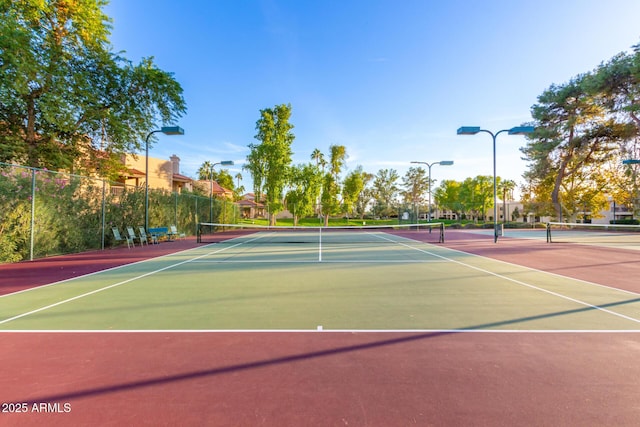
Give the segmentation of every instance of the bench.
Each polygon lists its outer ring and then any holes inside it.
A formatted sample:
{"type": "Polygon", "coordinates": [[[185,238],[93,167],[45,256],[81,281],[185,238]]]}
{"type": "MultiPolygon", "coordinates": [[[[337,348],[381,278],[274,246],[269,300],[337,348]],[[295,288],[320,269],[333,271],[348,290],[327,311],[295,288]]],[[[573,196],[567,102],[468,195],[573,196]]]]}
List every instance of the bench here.
{"type": "Polygon", "coordinates": [[[167,227],[157,227],[155,228],[149,228],[148,231],[149,235],[157,241],[160,241],[161,238],[167,239],[169,234],[169,231],[167,227]]]}

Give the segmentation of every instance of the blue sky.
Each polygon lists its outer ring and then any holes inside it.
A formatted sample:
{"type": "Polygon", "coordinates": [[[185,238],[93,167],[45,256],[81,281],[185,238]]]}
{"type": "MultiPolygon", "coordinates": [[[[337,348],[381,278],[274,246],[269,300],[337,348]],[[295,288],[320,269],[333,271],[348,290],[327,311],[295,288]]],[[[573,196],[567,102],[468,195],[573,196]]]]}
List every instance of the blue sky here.
{"type": "MultiPolygon", "coordinates": [[[[259,110],[290,102],[292,110],[294,164],[308,162],[315,147],[327,154],[330,144],[347,146],[347,171],[361,165],[367,172],[376,173],[379,169],[394,168],[402,177],[413,161],[454,160],[454,166],[433,166],[433,179],[456,179],[493,174],[491,137],[484,133],[473,136],[456,136],[456,128],[467,124],[495,131],[530,121],[530,110],[540,94],[552,84],[562,84],[640,42],[640,2],[636,0],[286,0],[113,0],[105,11],[113,20],[112,47],[134,62],[152,55],[160,68],[173,73],[182,86],[189,111],[178,124],[185,129],[185,136],[159,136],[149,155],[165,159],[175,153],[181,158],[181,172],[193,178],[203,161],[235,160],[230,174],[242,173],[247,191],[251,191],[251,178],[241,167],[254,139],[259,110]]],[[[521,183],[526,166],[518,149],[526,143],[523,137],[500,135],[497,140],[497,175],[521,183]]]]}

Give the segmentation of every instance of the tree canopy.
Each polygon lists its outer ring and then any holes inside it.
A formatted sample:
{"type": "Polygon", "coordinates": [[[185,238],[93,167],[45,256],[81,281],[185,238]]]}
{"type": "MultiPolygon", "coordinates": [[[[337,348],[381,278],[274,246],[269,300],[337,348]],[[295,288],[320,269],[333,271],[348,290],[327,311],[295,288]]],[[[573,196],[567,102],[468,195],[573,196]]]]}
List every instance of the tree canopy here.
{"type": "MultiPolygon", "coordinates": [[[[579,211],[599,211],[607,201],[601,195],[605,193],[623,195],[625,185],[627,196],[633,189],[623,177],[622,160],[630,156],[638,158],[637,139],[640,135],[640,121],[638,115],[640,108],[640,52],[636,46],[633,54],[620,54],[593,71],[575,77],[565,84],[552,85],[538,97],[538,101],[532,108],[533,123],[537,130],[529,138],[527,145],[521,149],[530,164],[525,176],[534,192],[539,206],[552,206],[556,218],[568,217],[574,220],[579,211]]],[[[547,210],[539,213],[551,213],[547,210]]],[[[628,200],[634,197],[623,197],[628,200]]]]}
{"type": "MultiPolygon", "coordinates": [[[[328,225],[328,220],[330,216],[341,212],[342,201],[340,198],[342,191],[340,179],[340,175],[346,161],[347,156],[346,147],[341,145],[331,145],[329,150],[330,152],[328,165],[330,169],[324,175],[322,184],[321,201],[321,207],[325,225],[328,225]]],[[[317,154],[313,152],[312,157],[317,154]]],[[[321,154],[319,160],[323,159],[321,154]]]]}
{"type": "Polygon", "coordinates": [[[320,194],[322,178],[321,172],[316,165],[309,163],[302,165],[294,166],[291,171],[291,177],[290,188],[286,196],[287,209],[293,214],[294,225],[297,225],[299,218],[309,216],[313,214],[316,206],[317,200],[320,194]]]}
{"type": "Polygon", "coordinates": [[[285,188],[290,180],[290,170],[292,152],[291,147],[295,137],[291,130],[295,127],[289,122],[291,115],[291,105],[280,104],[274,107],[260,110],[260,117],[256,124],[257,133],[255,137],[261,143],[249,145],[250,150],[245,167],[251,173],[254,184],[254,191],[259,200],[265,194],[270,216],[270,221],[273,226],[276,222],[276,214],[284,209],[283,201],[285,188]]]}
{"type": "Polygon", "coordinates": [[[159,69],[149,56],[136,65],[113,51],[109,41],[110,19],[102,12],[108,0],[66,0],[28,1],[0,0],[0,161],[24,163],[30,166],[69,170],[98,169],[106,176],[118,163],[119,155],[140,149],[147,133],[161,124],[171,124],[187,110],[181,87],[172,74],[159,69]]]}

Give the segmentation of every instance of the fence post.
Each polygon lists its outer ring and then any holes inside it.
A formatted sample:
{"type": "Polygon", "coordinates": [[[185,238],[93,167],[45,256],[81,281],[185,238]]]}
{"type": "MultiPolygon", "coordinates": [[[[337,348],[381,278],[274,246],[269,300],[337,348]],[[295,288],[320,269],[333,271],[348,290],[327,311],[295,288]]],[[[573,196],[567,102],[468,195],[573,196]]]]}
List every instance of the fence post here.
{"type": "Polygon", "coordinates": [[[34,237],[35,231],[35,203],[36,181],[36,172],[35,168],[31,168],[32,174],[31,208],[30,229],[30,260],[33,261],[34,257],[34,237]]]}
{"type": "Polygon", "coordinates": [[[106,182],[104,178],[102,180],[102,211],[101,215],[102,219],[101,242],[101,249],[104,250],[105,244],[105,232],[106,220],[105,216],[106,216],[105,210],[106,198],[106,182]]]}
{"type": "Polygon", "coordinates": [[[197,235],[198,221],[199,223],[198,206],[198,197],[197,195],[194,197],[195,201],[195,213],[194,217],[195,221],[195,231],[197,235]]]}

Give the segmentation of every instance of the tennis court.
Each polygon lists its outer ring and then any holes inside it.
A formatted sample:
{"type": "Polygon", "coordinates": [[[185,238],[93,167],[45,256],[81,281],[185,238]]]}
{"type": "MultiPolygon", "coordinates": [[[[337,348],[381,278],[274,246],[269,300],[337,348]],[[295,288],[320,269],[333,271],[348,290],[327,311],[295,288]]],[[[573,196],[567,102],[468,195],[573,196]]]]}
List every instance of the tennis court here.
{"type": "Polygon", "coordinates": [[[0,296],[1,364],[8,374],[0,382],[1,402],[27,403],[25,413],[0,413],[0,424],[34,425],[46,420],[48,424],[151,425],[599,425],[634,425],[640,417],[640,367],[640,303],[638,251],[577,245],[548,244],[535,233],[530,238],[504,237],[497,244],[482,234],[447,230],[445,244],[438,230],[362,228],[358,230],[232,230],[176,252],[0,296]],[[43,403],[53,410],[45,414],[32,409],[43,403]]]}

